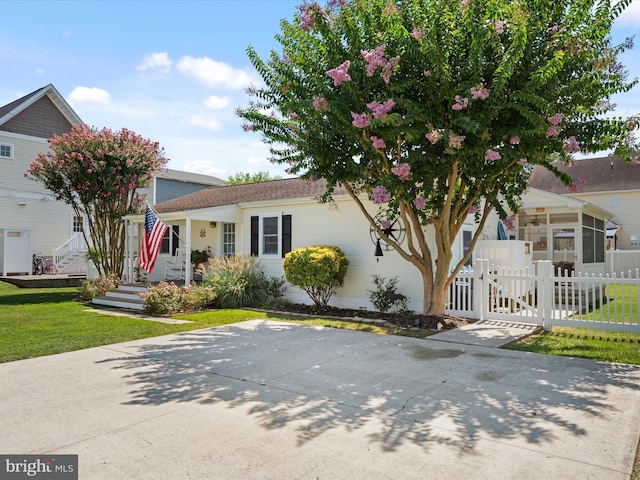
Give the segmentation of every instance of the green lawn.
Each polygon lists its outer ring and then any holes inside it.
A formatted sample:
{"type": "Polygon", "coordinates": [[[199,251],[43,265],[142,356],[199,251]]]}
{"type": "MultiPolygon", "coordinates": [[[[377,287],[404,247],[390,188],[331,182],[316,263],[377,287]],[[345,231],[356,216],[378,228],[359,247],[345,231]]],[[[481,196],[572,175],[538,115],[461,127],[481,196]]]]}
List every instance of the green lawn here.
{"type": "Polygon", "coordinates": [[[401,331],[369,325],[318,318],[310,318],[240,310],[214,310],[192,314],[178,315],[174,318],[189,320],[194,323],[171,325],[126,317],[101,314],[91,306],[76,301],[77,288],[35,289],[22,289],[0,281],[0,363],[144,338],[262,318],[339,328],[347,328],[384,334],[397,333],[401,331]]]}

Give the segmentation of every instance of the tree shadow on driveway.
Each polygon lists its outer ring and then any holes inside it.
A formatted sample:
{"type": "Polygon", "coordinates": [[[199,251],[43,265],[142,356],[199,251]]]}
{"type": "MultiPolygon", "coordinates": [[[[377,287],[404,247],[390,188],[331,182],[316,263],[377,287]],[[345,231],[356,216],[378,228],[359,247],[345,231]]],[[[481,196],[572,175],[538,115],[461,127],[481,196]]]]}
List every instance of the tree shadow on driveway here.
{"type": "MultiPolygon", "coordinates": [[[[266,321],[255,321],[181,334],[123,346],[121,355],[101,361],[122,372],[129,386],[129,405],[156,405],[170,403],[222,404],[230,409],[244,407],[264,429],[292,428],[299,445],[305,445],[329,430],[340,428],[353,432],[359,431],[384,451],[393,451],[406,443],[418,445],[425,453],[438,446],[453,448],[459,454],[474,454],[479,442],[488,439],[573,457],[590,454],[579,444],[596,435],[619,446],[625,435],[632,444],[640,417],[640,367],[632,365],[613,364],[453,344],[434,341],[310,327],[266,321]]],[[[589,461],[615,464],[623,460],[613,447],[589,461]]]]}

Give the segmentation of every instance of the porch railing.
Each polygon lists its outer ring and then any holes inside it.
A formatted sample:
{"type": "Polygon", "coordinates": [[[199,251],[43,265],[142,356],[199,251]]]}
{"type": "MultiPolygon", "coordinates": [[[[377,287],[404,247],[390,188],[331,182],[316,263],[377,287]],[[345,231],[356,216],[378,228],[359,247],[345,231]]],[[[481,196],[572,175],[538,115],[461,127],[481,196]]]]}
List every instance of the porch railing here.
{"type": "Polygon", "coordinates": [[[83,235],[80,233],[75,233],[70,239],[60,246],[53,250],[53,261],[59,267],[59,271],[63,270],[69,273],[77,273],[86,272],[86,261],[84,261],[84,255],[88,250],[83,235]]]}

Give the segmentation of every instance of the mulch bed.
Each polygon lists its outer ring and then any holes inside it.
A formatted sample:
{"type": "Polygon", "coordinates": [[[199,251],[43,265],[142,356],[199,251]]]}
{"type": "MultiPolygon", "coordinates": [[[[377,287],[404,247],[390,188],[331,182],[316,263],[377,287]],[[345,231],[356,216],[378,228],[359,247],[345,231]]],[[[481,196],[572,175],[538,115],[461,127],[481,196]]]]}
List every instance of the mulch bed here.
{"type": "Polygon", "coordinates": [[[404,315],[397,313],[383,313],[374,311],[329,307],[319,310],[314,305],[292,304],[288,304],[279,309],[284,313],[312,315],[358,321],[365,319],[374,320],[383,320],[392,325],[402,328],[418,328],[428,330],[451,330],[474,322],[468,319],[451,316],[430,316],[418,314],[404,315]]]}

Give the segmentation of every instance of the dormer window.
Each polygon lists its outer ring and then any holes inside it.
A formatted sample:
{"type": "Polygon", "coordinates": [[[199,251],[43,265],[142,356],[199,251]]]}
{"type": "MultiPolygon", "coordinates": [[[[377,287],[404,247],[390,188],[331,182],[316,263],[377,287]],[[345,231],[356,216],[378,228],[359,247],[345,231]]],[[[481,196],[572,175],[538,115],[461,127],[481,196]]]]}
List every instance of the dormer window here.
{"type": "Polygon", "coordinates": [[[13,158],[13,145],[10,144],[0,143],[0,157],[3,158],[13,158]]]}

